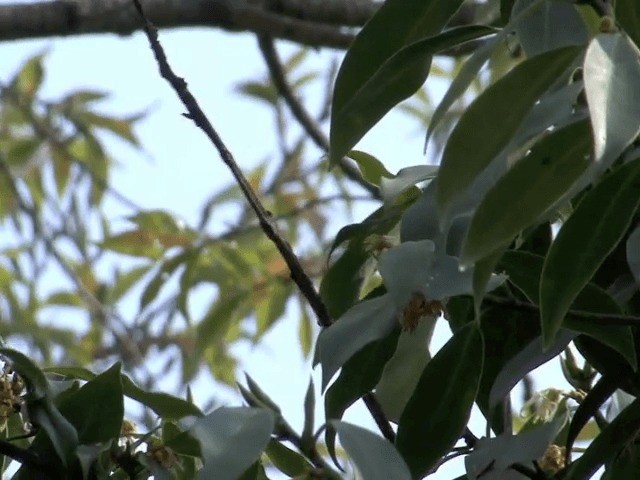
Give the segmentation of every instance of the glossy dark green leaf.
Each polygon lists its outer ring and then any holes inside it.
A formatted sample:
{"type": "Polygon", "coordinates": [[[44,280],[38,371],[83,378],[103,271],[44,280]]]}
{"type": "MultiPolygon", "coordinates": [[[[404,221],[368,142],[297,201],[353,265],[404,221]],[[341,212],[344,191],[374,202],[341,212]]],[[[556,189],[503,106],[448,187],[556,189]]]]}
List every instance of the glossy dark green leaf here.
{"type": "Polygon", "coordinates": [[[515,0],[500,0],[500,10],[501,18],[502,22],[506,24],[509,20],[511,16],[512,11],[515,0]]]}
{"type": "Polygon", "coordinates": [[[601,480],[610,480],[625,479],[640,478],[640,446],[634,443],[633,443],[625,447],[607,469],[601,478],[601,480]]]}
{"type": "MultiPolygon", "coordinates": [[[[634,370],[637,366],[636,352],[632,333],[629,327],[623,326],[612,326],[602,325],[569,313],[562,325],[568,329],[588,335],[614,349],[621,354],[634,370]]],[[[532,303],[536,304],[539,294],[540,279],[545,258],[527,252],[511,250],[505,253],[499,264],[499,268],[502,268],[509,277],[510,282],[523,292],[532,303]]],[[[573,309],[580,311],[621,314],[622,310],[606,291],[594,284],[587,284],[575,299],[572,305],[573,309]]]]}
{"type": "MultiPolygon", "coordinates": [[[[518,233],[538,220],[558,201],[575,182],[590,164],[591,137],[588,125],[584,120],[550,133],[533,146],[529,154],[519,160],[515,164],[495,185],[487,194],[478,207],[472,219],[470,227],[462,248],[461,259],[463,263],[470,264],[488,255],[511,242],[518,233]]],[[[536,57],[532,60],[543,58],[547,54],[536,57]]]]}
{"type": "Polygon", "coordinates": [[[616,0],[615,5],[615,11],[616,21],[622,26],[624,30],[637,47],[640,45],[640,4],[634,0],[616,0]]]}
{"type": "MultiPolygon", "coordinates": [[[[511,431],[511,420],[504,414],[509,402],[501,402],[497,405],[490,405],[490,393],[497,377],[502,371],[505,365],[510,361],[540,334],[539,320],[536,313],[519,311],[505,306],[484,304],[481,310],[480,322],[485,346],[485,354],[483,362],[483,371],[476,400],[478,406],[485,417],[490,423],[491,427],[497,434],[507,431],[511,431]]],[[[468,305],[468,310],[464,309],[460,298],[455,302],[451,299],[447,305],[450,320],[460,323],[465,318],[470,321],[476,318],[471,299],[467,297],[468,305]]]]}
{"type": "Polygon", "coordinates": [[[73,394],[66,396],[59,406],[59,410],[71,423],[76,429],[80,443],[87,444],[107,442],[118,437],[121,429],[124,413],[124,401],[120,370],[120,364],[116,363],[112,367],[89,381],[73,394]]]}
{"type": "Polygon", "coordinates": [[[396,321],[397,308],[390,296],[386,294],[379,297],[363,301],[350,309],[335,323],[321,332],[317,342],[318,356],[322,369],[322,389],[324,390],[333,376],[344,363],[367,344],[384,337],[391,331],[396,321]]]}
{"type": "Polygon", "coordinates": [[[561,330],[553,344],[546,349],[543,346],[542,338],[538,337],[521,350],[505,364],[500,372],[497,376],[489,394],[489,406],[492,408],[508,395],[513,388],[524,376],[549,360],[560,354],[577,334],[569,330],[561,330]]]}
{"type": "MultiPolygon", "coordinates": [[[[381,68],[389,60],[404,47],[422,38],[435,35],[444,27],[451,16],[457,11],[461,4],[462,0],[453,0],[444,4],[436,0],[393,0],[384,3],[359,33],[347,52],[336,78],[332,106],[331,137],[331,156],[335,159],[340,158],[334,148],[335,142],[333,136],[336,131],[335,119],[345,108],[348,104],[381,68]]],[[[429,68],[430,58],[423,67],[425,79],[429,68]]],[[[351,147],[343,148],[344,155],[351,147]]]]}
{"type": "Polygon", "coordinates": [[[600,34],[592,40],[585,55],[583,72],[586,95],[590,113],[595,143],[594,151],[596,159],[605,170],[640,133],[640,103],[628,99],[640,98],[640,52],[636,46],[630,42],[628,37],[620,33],[613,34],[600,34]]]}
{"type": "MultiPolygon", "coordinates": [[[[541,6],[533,12],[521,22],[517,22],[515,30],[522,47],[528,57],[532,57],[550,50],[572,45],[585,45],[589,39],[587,28],[575,6],[569,3],[552,0],[544,0],[541,6]]],[[[512,14],[516,16],[538,0],[517,0],[513,8],[512,14]]]]}
{"type": "Polygon", "coordinates": [[[48,449],[48,444],[40,437],[42,432],[45,432],[50,443],[62,464],[65,465],[72,461],[74,454],[79,442],[78,434],[70,421],[65,418],[52,401],[47,398],[43,398],[35,401],[28,406],[28,412],[30,421],[41,429],[32,444],[33,448],[37,450],[41,448],[46,452],[48,449]]]}
{"type": "Polygon", "coordinates": [[[636,284],[640,289],[640,225],[638,225],[627,239],[626,248],[626,255],[628,264],[630,269],[633,274],[636,284]]]}
{"type": "Polygon", "coordinates": [[[407,465],[394,446],[387,440],[361,427],[344,422],[335,420],[330,423],[337,431],[342,445],[353,461],[362,478],[369,480],[386,480],[391,479],[408,480],[412,478],[407,465]]]}
{"type": "MultiPolygon", "coordinates": [[[[338,377],[327,390],[324,397],[325,411],[325,419],[341,419],[345,411],[360,398],[374,389],[382,374],[385,365],[392,356],[396,348],[401,329],[397,325],[391,333],[382,339],[370,343],[352,356],[343,366],[338,377]]],[[[336,463],[335,444],[335,431],[328,427],[325,434],[325,438],[329,452],[336,463]]]]}
{"type": "MultiPolygon", "coordinates": [[[[377,67],[369,76],[357,79],[361,84],[351,83],[345,88],[342,84],[346,81],[347,72],[355,57],[352,53],[358,47],[359,38],[355,41],[344,60],[343,66],[337,77],[332,112],[330,139],[330,160],[333,164],[338,161],[393,107],[413,94],[424,82],[428,75],[432,57],[435,53],[471,40],[492,34],[494,30],[488,27],[474,25],[449,29],[442,33],[416,42],[395,51],[379,65],[375,65],[375,59],[370,51],[367,55],[367,67],[360,70],[369,70],[371,65],[377,67]],[[346,96],[348,90],[352,90],[350,96],[346,96]]],[[[460,2],[456,0],[451,0],[434,8],[435,1],[420,2],[435,18],[450,8],[453,14],[457,9],[460,2]]],[[[409,1],[417,6],[408,6],[408,1],[404,1],[403,10],[404,21],[410,21],[405,15],[413,13],[411,8],[422,8],[413,0],[409,1]]],[[[384,35],[386,50],[390,37],[396,35],[387,30],[384,35]]],[[[368,35],[367,28],[378,20],[374,17],[361,33],[363,37],[368,35]]],[[[397,31],[404,31],[396,21],[391,28],[397,31]]],[[[405,31],[411,33],[410,28],[405,31]]],[[[414,17],[411,21],[418,20],[414,17]]]]}
{"type": "Polygon", "coordinates": [[[436,196],[439,206],[446,212],[461,198],[465,191],[506,145],[517,130],[523,119],[543,93],[563,74],[576,59],[580,51],[579,47],[566,47],[524,61],[484,91],[465,111],[450,136],[444,150],[438,180],[436,196]]]}
{"type": "Polygon", "coordinates": [[[565,446],[567,451],[572,451],[573,445],[579,434],[589,421],[592,418],[599,414],[600,410],[604,404],[613,394],[617,390],[619,383],[615,377],[607,375],[603,375],[596,383],[591,390],[588,391],[586,397],[581,401],[573,415],[571,421],[567,435],[566,445],[565,446]]]}
{"type": "Polygon", "coordinates": [[[552,245],[545,261],[540,284],[540,304],[543,335],[546,345],[551,343],[573,301],[595,273],[606,257],[615,247],[626,231],[640,202],[640,160],[635,160],[620,167],[608,175],[589,192],[563,226],[552,245]]]}
{"type": "Polygon", "coordinates": [[[472,406],[475,400],[482,372],[483,344],[482,334],[477,323],[472,322],[456,332],[427,365],[424,370],[413,395],[405,407],[398,427],[396,445],[409,467],[413,477],[421,477],[456,443],[468,420],[472,406]],[[442,418],[448,419],[443,423],[442,418]]]}
{"type": "Polygon", "coordinates": [[[315,391],[313,382],[311,378],[304,400],[304,424],[301,436],[304,442],[305,441],[313,442],[315,419],[315,391]]]}
{"type": "Polygon", "coordinates": [[[585,480],[591,478],[603,464],[607,462],[636,438],[638,429],[640,425],[640,400],[636,399],[631,405],[626,408],[593,440],[581,457],[572,463],[563,479],[568,480],[585,480]]]}
{"type": "MultiPolygon", "coordinates": [[[[192,403],[182,399],[163,392],[149,392],[144,390],[139,387],[125,374],[121,374],[121,382],[124,395],[135,400],[148,407],[163,419],[168,421],[180,419],[187,416],[202,416],[202,412],[192,403]]],[[[44,371],[55,373],[70,378],[90,381],[94,379],[97,375],[89,370],[79,367],[55,367],[48,368],[44,371]]]]}
{"type": "Polygon", "coordinates": [[[222,407],[205,416],[198,418],[189,431],[200,443],[200,448],[202,453],[203,467],[199,472],[198,478],[203,480],[214,478],[218,480],[236,480],[264,451],[268,444],[275,422],[275,416],[270,410],[241,407],[222,407]]]}

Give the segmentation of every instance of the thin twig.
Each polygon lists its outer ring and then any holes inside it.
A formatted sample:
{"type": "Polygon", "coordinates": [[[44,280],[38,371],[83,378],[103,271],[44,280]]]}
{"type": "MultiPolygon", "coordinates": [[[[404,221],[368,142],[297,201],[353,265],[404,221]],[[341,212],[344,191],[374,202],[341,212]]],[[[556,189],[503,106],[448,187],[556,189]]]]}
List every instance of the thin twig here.
{"type": "MultiPolygon", "coordinates": [[[[570,309],[566,315],[591,321],[596,324],[612,326],[615,325],[640,326],[640,317],[621,314],[601,313],[591,312],[574,309],[570,309]]],[[[517,310],[532,312],[540,312],[540,307],[532,303],[514,298],[507,298],[495,295],[485,295],[484,300],[488,303],[508,307],[517,310]]]]}
{"type": "MultiPolygon", "coordinates": [[[[316,145],[325,152],[328,152],[330,147],[329,141],[320,128],[318,124],[309,114],[293,91],[287,80],[285,71],[278,57],[273,41],[272,37],[264,35],[258,35],[258,43],[268,68],[275,87],[282,97],[296,119],[316,145]]],[[[379,189],[365,180],[360,173],[358,169],[351,164],[348,159],[344,158],[339,162],[339,166],[347,177],[369,192],[375,198],[381,198],[379,189]]]]}
{"type": "Polygon", "coordinates": [[[206,135],[218,151],[223,161],[231,172],[251,207],[257,215],[260,225],[267,236],[275,245],[283,257],[290,270],[292,279],[308,300],[318,319],[318,323],[323,326],[328,326],[332,323],[331,318],[326,308],[309,277],[305,273],[297,257],[289,244],[278,232],[274,220],[270,214],[264,207],[228,149],[188,88],[184,79],[177,76],[169,65],[165,52],[159,42],[157,30],[145,16],[139,0],[132,0],[144,24],[144,28],[157,62],[161,76],[168,81],[188,111],[184,116],[192,120],[206,135]]]}
{"type": "MultiPolygon", "coordinates": [[[[291,277],[307,300],[318,319],[318,323],[325,328],[332,324],[332,320],[325,305],[317,291],[311,279],[304,270],[298,258],[287,241],[279,234],[274,220],[264,207],[228,149],[188,88],[185,80],[176,75],[169,64],[165,53],[159,41],[157,29],[145,16],[139,0],[132,0],[144,24],[144,29],[157,62],[161,76],[168,81],[186,108],[188,113],[182,114],[193,121],[208,137],[219,153],[223,161],[230,170],[248,202],[258,217],[260,225],[267,236],[276,246],[290,270],[291,277]]],[[[379,404],[373,395],[369,393],[363,397],[364,401],[384,436],[390,440],[394,439],[395,435],[379,404]]]]}

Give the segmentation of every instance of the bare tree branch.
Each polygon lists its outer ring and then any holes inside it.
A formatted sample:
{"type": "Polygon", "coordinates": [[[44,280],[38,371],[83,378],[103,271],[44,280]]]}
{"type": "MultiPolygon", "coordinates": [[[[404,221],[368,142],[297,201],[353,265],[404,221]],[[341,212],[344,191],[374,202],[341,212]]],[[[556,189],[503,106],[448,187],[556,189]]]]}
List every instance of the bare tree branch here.
{"type": "MultiPolygon", "coordinates": [[[[364,25],[381,5],[381,0],[326,0],[320,1],[288,0],[146,0],[145,5],[146,16],[159,28],[202,27],[221,28],[230,31],[247,31],[291,41],[308,46],[346,49],[354,39],[355,28],[364,25]]],[[[0,5],[0,42],[20,39],[74,36],[87,34],[106,33],[129,35],[141,29],[130,0],[42,0],[30,3],[15,2],[0,5]]],[[[468,24],[474,21],[475,3],[464,5],[450,24],[468,24]]],[[[464,53],[452,51],[445,53],[453,55],[464,53]]]]}

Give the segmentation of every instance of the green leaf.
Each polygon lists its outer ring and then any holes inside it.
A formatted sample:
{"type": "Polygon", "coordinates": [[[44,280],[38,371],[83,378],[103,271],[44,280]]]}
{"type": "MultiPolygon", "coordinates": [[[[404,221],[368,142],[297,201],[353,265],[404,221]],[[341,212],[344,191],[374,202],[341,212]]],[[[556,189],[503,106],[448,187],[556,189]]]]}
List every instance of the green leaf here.
{"type": "Polygon", "coordinates": [[[616,246],[629,226],[632,218],[640,202],[639,190],[640,186],[640,160],[637,159],[618,168],[608,175],[590,191],[586,195],[561,229],[549,251],[543,269],[540,286],[540,301],[542,328],[545,345],[550,344],[575,298],[589,281],[607,256],[616,246]]]}
{"type": "Polygon", "coordinates": [[[313,442],[315,419],[315,392],[312,378],[310,380],[304,401],[304,425],[301,437],[305,442],[313,442]]]}
{"type": "Polygon", "coordinates": [[[33,98],[41,87],[44,77],[43,60],[45,56],[45,53],[41,53],[32,57],[23,64],[20,70],[12,80],[11,85],[12,88],[16,88],[18,95],[23,96],[26,98],[33,98]]]}
{"type": "Polygon", "coordinates": [[[393,176],[377,158],[365,152],[353,150],[348,153],[348,157],[356,162],[364,179],[370,183],[380,186],[382,178],[392,178],[393,176]]]}
{"type": "Polygon", "coordinates": [[[190,430],[191,434],[199,441],[204,465],[198,474],[198,479],[235,480],[258,458],[268,445],[275,422],[275,416],[270,410],[241,407],[232,408],[228,407],[222,407],[205,416],[198,418],[190,430]]]}
{"type": "MultiPolygon", "coordinates": [[[[461,0],[452,0],[444,4],[437,0],[392,0],[384,3],[359,33],[346,54],[337,76],[333,95],[331,130],[333,136],[334,130],[334,119],[358,93],[385,63],[404,47],[424,37],[437,34],[458,9],[462,2],[461,0]]],[[[335,159],[340,157],[332,154],[335,159]]],[[[331,146],[335,145],[332,139],[331,146]]]]}
{"type": "Polygon", "coordinates": [[[533,461],[542,457],[549,446],[567,421],[567,414],[559,416],[552,421],[538,426],[517,435],[503,434],[493,438],[483,438],[479,439],[472,453],[465,457],[465,466],[469,480],[477,480],[507,478],[510,467],[515,464],[531,465],[533,461]]]}
{"type": "MultiPolygon", "coordinates": [[[[541,6],[525,19],[516,23],[515,30],[524,51],[529,58],[550,50],[572,45],[582,45],[587,43],[589,39],[588,32],[580,14],[574,5],[554,0],[544,0],[541,6]]],[[[538,0],[516,0],[512,13],[515,17],[538,0]]]]}
{"type": "MultiPolygon", "coordinates": [[[[637,369],[637,359],[632,331],[629,327],[623,326],[603,325],[569,314],[562,323],[564,327],[590,336],[620,353],[629,363],[632,368],[637,369]]],[[[505,253],[499,264],[499,268],[504,269],[511,283],[521,290],[532,303],[536,304],[539,298],[540,279],[544,263],[544,258],[540,256],[526,252],[512,250],[505,253]]],[[[606,291],[592,283],[586,285],[573,302],[572,309],[590,312],[609,313],[623,313],[620,307],[610,296],[606,291]]]]}
{"type": "Polygon", "coordinates": [[[286,475],[290,477],[302,476],[311,471],[313,467],[302,455],[279,442],[275,440],[271,440],[267,446],[265,452],[276,468],[286,475]]]}
{"type": "MultiPolygon", "coordinates": [[[[341,419],[344,413],[350,406],[367,393],[373,390],[380,378],[386,363],[392,356],[396,348],[401,330],[397,325],[391,333],[382,339],[369,343],[350,358],[343,366],[338,377],[327,390],[324,397],[326,419],[341,419]]],[[[335,446],[335,430],[327,428],[325,438],[329,452],[336,463],[335,446]]]]}
{"type": "MultiPolygon", "coordinates": [[[[531,312],[524,312],[515,310],[506,306],[485,304],[481,310],[480,323],[485,347],[484,351],[483,370],[476,400],[478,406],[496,434],[511,430],[511,425],[505,417],[504,408],[508,404],[501,402],[495,406],[490,405],[490,393],[497,377],[507,363],[529,344],[533,340],[540,335],[540,329],[538,316],[531,312]]],[[[457,329],[464,320],[471,321],[476,318],[471,299],[458,297],[448,302],[447,307],[449,316],[453,321],[457,329]],[[467,300],[469,310],[465,310],[464,300],[467,300]]]]}
{"type": "Polygon", "coordinates": [[[638,225],[631,234],[628,239],[626,245],[626,255],[628,264],[630,269],[633,274],[636,284],[640,289],[640,225],[638,225]]]}
{"type": "MultiPolygon", "coordinates": [[[[471,40],[492,34],[496,31],[486,26],[468,26],[455,28],[411,44],[394,52],[379,65],[375,64],[377,54],[367,53],[366,57],[356,59],[362,70],[357,75],[350,68],[352,63],[356,61],[354,51],[360,47],[358,39],[367,36],[370,25],[376,21],[377,14],[364,28],[347,54],[337,78],[332,111],[330,138],[330,162],[335,165],[390,109],[416,92],[428,77],[432,57],[435,53],[471,40]],[[370,72],[367,77],[362,76],[363,70],[370,70],[372,66],[376,69],[370,72]],[[362,68],[361,64],[365,58],[367,67],[362,68]]],[[[451,7],[453,13],[458,7],[460,1],[450,0],[443,6],[438,6],[439,14],[451,7]]],[[[407,0],[403,2],[403,16],[414,13],[407,0]]],[[[434,1],[421,2],[425,9],[433,9],[434,1]]],[[[388,30],[383,36],[385,45],[389,45],[390,33],[388,30]]],[[[394,22],[391,28],[396,31],[409,32],[398,27],[398,22],[394,22]]],[[[380,10],[389,5],[388,1],[380,10]]],[[[416,4],[416,0],[409,0],[416,4]]]]}
{"type": "Polygon", "coordinates": [[[576,59],[581,50],[577,47],[565,47],[524,61],[478,96],[464,112],[451,134],[444,149],[438,179],[436,197],[438,204],[444,212],[449,212],[463,196],[467,189],[508,143],[519,127],[522,121],[543,93],[549,89],[576,59]]]}
{"type": "MultiPolygon", "coordinates": [[[[121,382],[124,395],[137,401],[153,410],[157,415],[167,421],[177,420],[187,416],[202,416],[202,412],[192,403],[177,397],[164,393],[149,392],[142,389],[135,384],[127,375],[121,374],[121,382]]],[[[96,378],[96,374],[87,369],[79,367],[52,367],[44,370],[70,378],[90,381],[96,378]]]]}
{"type": "Polygon", "coordinates": [[[60,412],[67,418],[76,429],[80,443],[87,444],[107,442],[118,438],[121,430],[124,413],[123,391],[120,370],[120,364],[117,363],[106,371],[95,377],[69,396],[65,396],[59,407],[60,412]]]}
{"type": "Polygon", "coordinates": [[[128,119],[115,118],[97,114],[93,112],[83,111],[83,112],[76,114],[76,118],[80,121],[90,126],[108,130],[118,137],[127,141],[134,146],[141,146],[133,131],[133,124],[141,115],[128,119]]]}
{"type": "Polygon", "coordinates": [[[640,399],[635,399],[633,403],[622,411],[592,442],[582,456],[572,463],[563,479],[568,480],[582,480],[591,478],[602,465],[608,462],[635,439],[640,425],[640,399]]]}
{"type": "Polygon", "coordinates": [[[381,184],[381,194],[386,205],[392,202],[408,189],[425,180],[433,179],[436,175],[439,167],[432,165],[418,165],[409,167],[402,169],[395,175],[388,179],[382,177],[381,184]]]}
{"type": "MultiPolygon", "coordinates": [[[[487,194],[478,207],[472,219],[467,236],[462,247],[461,262],[468,265],[489,255],[501,247],[510,243],[518,233],[540,219],[566,192],[571,187],[590,164],[588,153],[591,148],[591,138],[586,121],[581,121],[550,133],[533,146],[529,154],[519,160],[515,164],[495,185],[487,194]]],[[[534,58],[533,60],[546,56],[546,54],[534,58]]]]}
{"type": "Polygon", "coordinates": [[[560,354],[577,334],[569,330],[561,330],[557,337],[552,345],[545,349],[541,337],[537,337],[508,361],[504,365],[501,371],[497,376],[489,394],[489,407],[493,408],[506,397],[513,388],[525,375],[544,363],[560,354]]]}
{"type": "Polygon", "coordinates": [[[17,372],[25,382],[29,390],[33,397],[38,399],[43,398],[48,395],[49,389],[49,384],[42,370],[29,358],[21,352],[7,348],[0,348],[0,355],[7,358],[11,364],[13,369],[17,372]]]}
{"type": "Polygon", "coordinates": [[[387,418],[392,421],[397,423],[409,399],[413,393],[424,368],[431,357],[428,349],[437,318],[433,317],[423,317],[414,331],[405,330],[401,333],[394,353],[385,366],[379,381],[375,388],[376,396],[387,418]]]}
{"type": "Polygon", "coordinates": [[[640,45],[640,4],[635,0],[615,0],[615,13],[616,21],[622,26],[624,30],[636,46],[640,45]]]}
{"type": "Polygon", "coordinates": [[[590,44],[585,55],[583,72],[587,101],[590,112],[595,144],[594,150],[596,161],[600,163],[603,170],[611,164],[640,133],[640,104],[629,99],[640,98],[640,51],[624,34],[599,34],[590,44]]]}
{"type": "Polygon", "coordinates": [[[589,420],[599,414],[600,410],[606,401],[612,396],[619,386],[619,381],[615,377],[608,375],[603,375],[596,383],[581,402],[574,413],[567,433],[566,446],[567,451],[571,451],[574,443],[580,432],[587,424],[589,420]]]}
{"type": "Polygon", "coordinates": [[[392,443],[377,435],[361,427],[344,422],[335,420],[330,422],[337,432],[342,445],[354,462],[356,467],[360,474],[361,478],[369,480],[408,480],[412,478],[407,465],[394,447],[392,443]]]}
{"type": "Polygon", "coordinates": [[[344,363],[367,344],[384,337],[391,331],[396,321],[397,308],[391,298],[386,294],[381,296],[361,302],[350,309],[332,325],[321,332],[317,342],[318,358],[322,368],[322,389],[324,390],[333,376],[344,363]]]}
{"type": "Polygon", "coordinates": [[[238,310],[247,298],[247,293],[241,290],[236,290],[232,292],[228,292],[221,290],[218,297],[204,317],[197,325],[196,338],[196,346],[198,351],[203,351],[209,345],[215,342],[221,341],[233,322],[237,317],[238,310]]]}
{"type": "MultiPolygon", "coordinates": [[[[30,421],[39,426],[46,434],[50,442],[63,465],[67,465],[72,459],[78,445],[78,435],[74,427],[62,414],[49,399],[43,398],[29,404],[28,409],[28,413],[30,421]]],[[[32,447],[33,449],[35,444],[44,450],[48,450],[47,445],[40,447],[43,444],[39,433],[34,440],[32,447]]]]}
{"type": "Polygon", "coordinates": [[[472,322],[456,332],[453,336],[425,367],[414,393],[407,404],[400,419],[397,434],[396,446],[409,466],[413,477],[421,477],[444,455],[451,449],[460,436],[469,418],[471,408],[475,400],[482,371],[483,345],[482,335],[477,322],[472,322]],[[443,417],[448,420],[442,422],[443,417]]]}
{"type": "Polygon", "coordinates": [[[114,303],[120,300],[123,296],[127,294],[130,290],[144,275],[148,273],[151,267],[150,265],[142,265],[144,266],[135,267],[123,274],[118,275],[112,288],[109,292],[109,302],[114,303]]]}

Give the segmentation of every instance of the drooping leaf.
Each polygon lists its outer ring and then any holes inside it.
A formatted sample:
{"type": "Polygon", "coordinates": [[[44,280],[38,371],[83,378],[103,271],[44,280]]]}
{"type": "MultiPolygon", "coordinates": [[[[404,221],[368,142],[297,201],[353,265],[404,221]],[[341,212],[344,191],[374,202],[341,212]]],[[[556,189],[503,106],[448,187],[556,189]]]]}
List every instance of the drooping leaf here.
{"type": "MultiPolygon", "coordinates": [[[[370,343],[352,356],[343,366],[338,377],[325,392],[325,419],[341,419],[346,409],[367,393],[373,390],[381,376],[385,365],[392,356],[396,348],[401,329],[398,325],[390,334],[383,338],[370,343]]],[[[335,431],[328,427],[325,434],[325,440],[330,454],[336,463],[335,444],[335,431]]]]}
{"type": "Polygon", "coordinates": [[[431,357],[428,348],[437,318],[433,317],[423,317],[414,331],[404,331],[400,334],[394,354],[386,364],[375,389],[376,396],[387,418],[392,421],[397,423],[407,402],[413,393],[424,368],[431,357]]]}
{"type": "Polygon", "coordinates": [[[640,52],[627,36],[619,33],[613,34],[601,34],[595,37],[588,47],[584,61],[584,80],[586,94],[594,136],[596,161],[600,163],[602,169],[607,168],[640,133],[640,103],[627,100],[640,97],[640,52]]]}
{"type": "Polygon", "coordinates": [[[414,393],[407,404],[400,419],[397,435],[396,446],[409,466],[413,477],[419,477],[425,474],[437,460],[450,450],[460,436],[468,420],[473,403],[475,399],[482,372],[483,344],[482,334],[477,323],[472,322],[456,332],[453,336],[425,367],[414,393]],[[442,418],[448,419],[443,423],[442,418]]]}
{"type": "Polygon", "coordinates": [[[593,441],[588,447],[581,457],[574,461],[569,468],[563,480],[583,480],[591,478],[601,466],[607,462],[617,454],[622,449],[636,438],[637,432],[640,427],[640,399],[636,399],[633,403],[622,411],[593,441]]]}
{"type": "MultiPolygon", "coordinates": [[[[528,57],[532,57],[550,50],[572,45],[585,45],[589,38],[587,29],[576,7],[568,3],[551,0],[544,0],[541,6],[522,21],[516,23],[515,30],[522,47],[528,57]]],[[[512,15],[516,16],[538,0],[517,0],[513,8],[512,15]]]]}
{"type": "Polygon", "coordinates": [[[190,433],[199,441],[204,466],[198,473],[198,479],[236,480],[257,459],[267,446],[275,423],[275,416],[271,410],[240,407],[222,407],[205,416],[198,418],[190,429],[190,433]]]}
{"type": "Polygon", "coordinates": [[[505,364],[503,368],[497,376],[489,394],[489,406],[492,408],[508,395],[513,388],[525,375],[544,363],[560,354],[566,347],[572,339],[576,337],[576,333],[568,330],[561,330],[554,342],[554,344],[545,349],[543,347],[542,337],[538,337],[521,350],[505,364]]]}
{"type": "Polygon", "coordinates": [[[573,301],[595,273],[606,257],[615,247],[625,233],[640,202],[638,191],[640,187],[640,160],[637,159],[620,167],[608,175],[588,193],[561,229],[550,249],[543,269],[540,286],[540,305],[543,336],[547,346],[551,343],[573,301]]]}
{"type": "Polygon", "coordinates": [[[443,153],[436,194],[438,204],[444,212],[448,212],[461,197],[465,191],[506,145],[518,128],[523,119],[543,93],[563,74],[576,59],[580,51],[579,47],[565,47],[524,61],[488,88],[467,108],[452,132],[443,153]]]}
{"type": "MultiPolygon", "coordinates": [[[[515,164],[495,185],[487,194],[478,207],[472,219],[467,236],[462,247],[461,262],[468,265],[490,254],[501,247],[509,244],[519,232],[541,218],[574,183],[590,164],[588,154],[591,148],[591,137],[586,122],[580,121],[569,126],[550,133],[533,146],[529,154],[519,160],[515,164]]],[[[542,55],[533,60],[547,56],[542,55]]]]}
{"type": "Polygon", "coordinates": [[[318,338],[317,345],[319,362],[322,366],[322,389],[324,390],[333,376],[344,363],[367,344],[384,337],[391,331],[396,321],[397,307],[387,294],[375,298],[363,301],[351,308],[335,323],[321,332],[318,338]]]}
{"type": "Polygon", "coordinates": [[[391,479],[408,480],[412,478],[407,465],[391,442],[361,427],[344,422],[335,420],[330,422],[338,433],[341,443],[353,461],[362,478],[369,480],[386,480],[391,479]]]}
{"type": "Polygon", "coordinates": [[[605,402],[611,397],[618,387],[619,381],[615,378],[608,375],[603,375],[596,383],[579,405],[572,418],[567,434],[567,438],[565,447],[567,451],[572,451],[573,445],[579,434],[589,421],[592,418],[597,415],[605,402]]]}
{"type": "MultiPolygon", "coordinates": [[[[413,94],[425,81],[429,72],[432,57],[435,53],[471,40],[494,33],[493,29],[483,26],[466,26],[452,29],[417,42],[395,51],[378,66],[372,53],[368,52],[366,58],[366,68],[362,68],[358,75],[362,76],[362,70],[369,70],[371,65],[376,67],[369,76],[356,79],[362,84],[357,84],[352,77],[347,80],[347,75],[355,76],[354,71],[347,74],[355,57],[354,51],[360,47],[357,38],[346,56],[336,81],[332,113],[330,137],[330,161],[335,164],[341,158],[393,107],[413,94]]],[[[431,10],[432,18],[437,17],[450,8],[454,13],[460,2],[455,0],[450,0],[443,6],[433,7],[434,1],[421,2],[424,7],[431,10]]],[[[412,14],[412,8],[421,8],[416,1],[411,0],[416,6],[408,5],[406,1],[402,5],[403,15],[412,14]]],[[[376,20],[375,16],[362,31],[360,36],[369,35],[367,30],[376,20]]],[[[411,29],[403,30],[396,21],[391,28],[398,31],[409,32],[411,29]]],[[[385,45],[389,45],[390,31],[384,32],[385,45]]],[[[358,59],[361,65],[364,59],[358,59]]]]}

